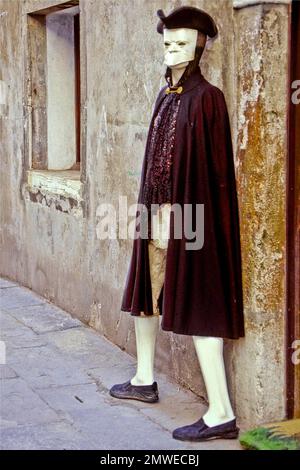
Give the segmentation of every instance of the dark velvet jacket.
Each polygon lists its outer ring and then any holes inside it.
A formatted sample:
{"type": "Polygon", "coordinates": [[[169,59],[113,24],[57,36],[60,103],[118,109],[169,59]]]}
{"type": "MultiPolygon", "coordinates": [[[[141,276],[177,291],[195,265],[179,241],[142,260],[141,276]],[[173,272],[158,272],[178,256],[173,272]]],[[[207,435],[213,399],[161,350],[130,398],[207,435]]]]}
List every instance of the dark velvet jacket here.
{"type": "MultiPolygon", "coordinates": [[[[160,312],[162,316],[162,329],[185,335],[210,336],[235,339],[244,336],[242,274],[238,204],[230,127],[226,103],[222,91],[208,82],[203,76],[199,67],[184,83],[176,125],[175,148],[172,169],[172,204],[177,203],[183,208],[185,204],[204,204],[204,244],[200,250],[186,250],[187,238],[176,239],[173,232],[174,222],[172,216],[170,223],[170,237],[167,250],[165,280],[159,299],[160,312]]],[[[137,238],[133,242],[133,248],[120,310],[139,316],[141,311],[152,316],[152,298],[147,239],[137,238]]],[[[167,85],[160,90],[155,104],[150,125],[150,130],[158,108],[164,96],[167,85]]],[[[138,201],[141,202],[142,190],[146,172],[147,162],[144,156],[138,201]]],[[[146,146],[149,146],[149,132],[146,146]]]]}

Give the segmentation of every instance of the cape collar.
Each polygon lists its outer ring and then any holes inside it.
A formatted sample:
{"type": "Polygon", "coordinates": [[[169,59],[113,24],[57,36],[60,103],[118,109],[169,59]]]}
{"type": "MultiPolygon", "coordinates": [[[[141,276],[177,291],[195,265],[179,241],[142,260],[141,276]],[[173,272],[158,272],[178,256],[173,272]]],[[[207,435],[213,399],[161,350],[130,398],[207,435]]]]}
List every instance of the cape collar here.
{"type": "Polygon", "coordinates": [[[172,87],[166,86],[165,89],[165,94],[174,93],[183,94],[192,89],[200,83],[204,78],[201,72],[200,65],[184,82],[181,86],[177,87],[176,86],[172,87]]]}

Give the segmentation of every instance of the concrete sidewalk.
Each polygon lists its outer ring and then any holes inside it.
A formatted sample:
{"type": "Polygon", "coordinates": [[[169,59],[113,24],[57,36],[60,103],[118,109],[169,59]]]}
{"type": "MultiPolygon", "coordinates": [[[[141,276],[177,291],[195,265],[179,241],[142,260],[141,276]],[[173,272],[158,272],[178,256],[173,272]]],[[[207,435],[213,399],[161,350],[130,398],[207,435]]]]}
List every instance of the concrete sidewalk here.
{"type": "Polygon", "coordinates": [[[127,381],[135,372],[135,360],[90,328],[28,289],[0,277],[0,297],[1,317],[0,321],[1,339],[6,344],[6,365],[0,365],[1,378],[0,427],[1,449],[137,449],[147,450],[180,449],[198,450],[211,449],[241,449],[238,441],[221,440],[195,444],[173,440],[171,433],[174,428],[196,421],[204,411],[196,396],[172,383],[162,374],[157,374],[161,402],[150,404],[128,400],[117,400],[109,395],[108,390],[112,384],[127,381]]]}

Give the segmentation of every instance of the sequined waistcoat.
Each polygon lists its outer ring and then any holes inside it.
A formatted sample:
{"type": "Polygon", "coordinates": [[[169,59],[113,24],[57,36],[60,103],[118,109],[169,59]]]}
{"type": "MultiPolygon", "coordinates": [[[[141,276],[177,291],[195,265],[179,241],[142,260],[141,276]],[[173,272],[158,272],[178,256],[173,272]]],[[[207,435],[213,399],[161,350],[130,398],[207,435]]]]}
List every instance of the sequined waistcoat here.
{"type": "Polygon", "coordinates": [[[167,202],[171,202],[172,187],[171,172],[171,167],[174,153],[175,133],[176,123],[180,101],[180,94],[172,93],[165,96],[158,110],[154,119],[150,137],[150,142],[146,156],[147,162],[147,167],[142,197],[142,202],[148,209],[150,214],[151,204],[156,204],[160,205],[167,202]]]}

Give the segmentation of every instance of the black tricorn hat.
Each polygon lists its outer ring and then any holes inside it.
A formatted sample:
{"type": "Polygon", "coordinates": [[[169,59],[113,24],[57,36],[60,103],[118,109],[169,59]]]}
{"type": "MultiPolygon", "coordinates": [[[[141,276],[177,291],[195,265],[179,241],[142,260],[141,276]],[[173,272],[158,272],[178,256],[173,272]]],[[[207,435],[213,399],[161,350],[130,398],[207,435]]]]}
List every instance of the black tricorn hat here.
{"type": "Polygon", "coordinates": [[[157,33],[163,34],[164,27],[169,29],[182,28],[188,28],[195,29],[207,35],[211,38],[215,37],[218,33],[218,30],[213,18],[204,11],[194,7],[183,6],[173,10],[167,17],[162,10],[158,10],[157,14],[160,20],[157,26],[157,33]]]}

